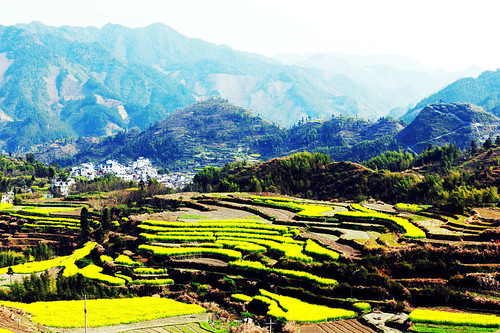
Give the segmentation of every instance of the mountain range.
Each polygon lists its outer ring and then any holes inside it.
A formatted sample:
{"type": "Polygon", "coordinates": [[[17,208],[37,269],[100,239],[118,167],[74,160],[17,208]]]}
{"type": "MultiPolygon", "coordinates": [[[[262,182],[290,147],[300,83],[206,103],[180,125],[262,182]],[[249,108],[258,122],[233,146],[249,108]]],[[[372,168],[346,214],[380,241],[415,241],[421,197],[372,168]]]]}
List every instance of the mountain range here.
{"type": "Polygon", "coordinates": [[[118,25],[109,24],[101,28],[87,27],[51,27],[38,22],[0,27],[0,147],[12,151],[26,151],[36,145],[45,144],[62,139],[105,136],[135,128],[144,130],[177,110],[207,98],[220,97],[250,110],[254,114],[281,126],[289,126],[303,120],[355,115],[375,119],[386,114],[392,109],[399,110],[442,87],[465,73],[451,73],[426,69],[406,59],[395,60],[387,57],[352,57],[336,55],[311,55],[294,62],[268,58],[255,54],[241,52],[224,45],[214,45],[198,39],[188,38],[162,24],[154,24],[144,28],[132,29],[118,25]]]}
{"type": "Polygon", "coordinates": [[[149,158],[156,164],[172,171],[195,172],[207,166],[218,166],[237,161],[255,162],[305,151],[326,153],[336,161],[347,161],[362,162],[390,150],[408,150],[418,154],[430,145],[454,144],[460,149],[469,149],[472,139],[478,144],[490,137],[499,136],[500,119],[482,108],[471,104],[451,103],[437,103],[426,106],[410,124],[404,127],[404,122],[388,117],[372,121],[357,117],[333,116],[329,119],[302,121],[290,128],[282,128],[253,114],[248,110],[234,105],[223,99],[213,98],[176,111],[172,114],[143,131],[135,129],[99,139],[81,138],[77,140],[60,140],[39,149],[35,154],[38,160],[47,163],[55,161],[63,167],[84,162],[98,162],[110,159],[129,161],[141,156],[149,158]]]}

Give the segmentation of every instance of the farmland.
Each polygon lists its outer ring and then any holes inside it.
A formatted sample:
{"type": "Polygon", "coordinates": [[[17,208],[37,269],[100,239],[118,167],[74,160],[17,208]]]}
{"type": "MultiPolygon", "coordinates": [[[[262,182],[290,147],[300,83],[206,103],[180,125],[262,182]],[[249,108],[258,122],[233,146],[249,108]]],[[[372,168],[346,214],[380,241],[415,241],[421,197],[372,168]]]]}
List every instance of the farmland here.
{"type": "MultiPolygon", "coordinates": [[[[47,258],[6,265],[0,269],[1,276],[7,281],[12,277],[29,288],[47,272],[56,279],[45,287],[45,295],[53,295],[64,286],[74,284],[75,292],[70,298],[84,292],[95,293],[88,302],[97,308],[109,300],[126,300],[137,305],[141,300],[139,296],[160,295],[160,300],[193,304],[212,312],[219,328],[226,331],[231,320],[245,313],[261,325],[271,318],[277,323],[275,329],[282,329],[289,321],[304,325],[315,322],[325,329],[332,327],[370,327],[362,316],[375,310],[393,313],[413,313],[405,323],[417,332],[438,331],[439,327],[457,327],[457,323],[423,320],[416,309],[434,306],[462,307],[498,315],[500,294],[497,287],[499,247],[484,237],[483,232],[496,225],[492,218],[483,219],[479,216],[446,215],[427,207],[402,204],[392,206],[361,203],[336,203],[277,196],[247,195],[243,193],[215,194],[188,193],[158,196],[150,204],[153,209],[137,214],[125,214],[117,209],[109,212],[110,222],[105,221],[106,212],[99,212],[84,202],[74,207],[39,207],[31,210],[28,205],[3,207],[2,215],[4,232],[9,232],[12,243],[20,235],[33,233],[48,234],[59,255],[47,258]],[[90,229],[87,241],[82,243],[81,216],[84,207],[90,207],[88,218],[90,229]],[[62,235],[76,241],[72,245],[62,235]],[[108,225],[106,233],[102,231],[104,225],[108,225]]],[[[60,299],[56,296],[28,297],[16,294],[17,286],[10,290],[4,286],[4,299],[15,301],[1,304],[22,308],[33,315],[33,321],[49,327],[82,327],[81,323],[67,323],[40,311],[51,306],[63,308],[70,314],[72,301],[60,299]],[[53,297],[58,301],[45,302],[53,297]]],[[[130,314],[88,323],[94,326],[120,325],[129,322],[157,319],[146,314],[130,314]]],[[[38,251],[34,243],[14,245],[25,251],[38,251]]],[[[164,326],[165,331],[192,329],[164,326]]],[[[158,318],[176,314],[161,312],[158,318]]],[[[480,327],[486,333],[492,327],[480,327]]]]}

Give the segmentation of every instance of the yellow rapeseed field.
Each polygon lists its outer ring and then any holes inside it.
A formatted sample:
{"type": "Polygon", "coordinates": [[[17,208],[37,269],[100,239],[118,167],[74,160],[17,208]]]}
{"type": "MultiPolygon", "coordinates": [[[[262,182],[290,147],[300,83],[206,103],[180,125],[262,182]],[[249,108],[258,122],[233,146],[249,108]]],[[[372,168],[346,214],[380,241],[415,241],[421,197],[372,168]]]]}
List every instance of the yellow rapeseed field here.
{"type": "MultiPolygon", "coordinates": [[[[181,303],[170,299],[154,297],[142,297],[140,298],[108,299],[95,299],[87,300],[87,318],[89,327],[98,327],[130,323],[138,322],[176,316],[203,313],[207,311],[199,305],[181,303]]],[[[32,315],[33,321],[49,327],[84,327],[84,300],[73,300],[71,301],[37,302],[28,304],[24,303],[1,301],[0,304],[17,308],[23,309],[32,315]]]]}

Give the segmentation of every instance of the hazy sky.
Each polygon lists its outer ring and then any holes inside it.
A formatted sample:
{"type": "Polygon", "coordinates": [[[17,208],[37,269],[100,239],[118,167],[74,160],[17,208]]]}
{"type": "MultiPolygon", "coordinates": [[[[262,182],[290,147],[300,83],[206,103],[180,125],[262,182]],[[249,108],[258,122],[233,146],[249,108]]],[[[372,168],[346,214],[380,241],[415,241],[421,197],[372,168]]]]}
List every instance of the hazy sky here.
{"type": "Polygon", "coordinates": [[[141,27],[157,22],[163,22],[188,37],[195,37],[218,44],[225,44],[239,50],[254,52],[269,56],[273,56],[279,53],[294,53],[301,54],[314,52],[360,54],[390,54],[407,55],[425,64],[455,70],[477,65],[485,69],[500,69],[500,25],[498,16],[500,12],[500,0],[324,0],[111,0],[0,0],[0,25],[9,25],[37,20],[49,25],[102,26],[107,23],[116,23],[131,27],[141,27]]]}

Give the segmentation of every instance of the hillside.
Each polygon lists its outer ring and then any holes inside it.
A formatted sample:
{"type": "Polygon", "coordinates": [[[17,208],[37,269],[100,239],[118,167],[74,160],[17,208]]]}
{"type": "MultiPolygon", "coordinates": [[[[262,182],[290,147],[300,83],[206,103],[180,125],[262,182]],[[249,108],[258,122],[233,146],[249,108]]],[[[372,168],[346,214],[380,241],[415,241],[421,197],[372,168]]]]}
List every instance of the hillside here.
{"type": "MultiPolygon", "coordinates": [[[[233,105],[224,100],[218,99],[212,99],[203,102],[197,103],[175,112],[170,116],[143,131],[130,131],[106,138],[97,143],[87,142],[81,145],[79,141],[69,144],[77,153],[70,156],[62,154],[66,157],[57,161],[63,165],[88,161],[100,161],[111,158],[122,160],[132,160],[142,156],[150,158],[157,164],[165,166],[172,170],[191,171],[213,164],[219,165],[245,159],[254,159],[250,154],[257,154],[256,142],[265,135],[272,135],[280,131],[279,127],[254,115],[245,109],[233,105]]],[[[38,156],[47,158],[47,154],[51,150],[43,150],[38,156]]]]}
{"type": "Polygon", "coordinates": [[[500,119],[482,108],[471,104],[449,103],[442,103],[438,104],[432,104],[425,106],[411,123],[395,136],[395,139],[404,145],[419,153],[430,144],[440,146],[446,144],[453,144],[462,149],[466,149],[470,147],[471,141],[482,142],[491,136],[497,135],[500,124],[500,119]]]}
{"type": "Polygon", "coordinates": [[[66,166],[88,161],[97,162],[112,158],[127,161],[143,156],[152,159],[156,164],[178,171],[194,171],[209,165],[221,166],[227,163],[244,160],[253,161],[288,155],[297,151],[316,151],[329,152],[335,160],[346,159],[356,161],[360,161],[373,157],[388,148],[397,149],[397,145],[389,137],[403,128],[396,120],[383,118],[376,122],[354,117],[333,117],[329,120],[315,121],[303,121],[289,129],[281,128],[256,116],[249,111],[221,99],[210,99],[179,110],[144,131],[132,130],[99,140],[88,138],[82,138],[73,141],[63,140],[40,148],[36,153],[37,158],[47,163],[55,160],[61,165],[66,166]]]}
{"type": "MultiPolygon", "coordinates": [[[[332,115],[358,116],[378,118],[395,106],[406,105],[411,101],[421,97],[407,80],[418,75],[413,71],[387,67],[383,70],[376,70],[376,75],[364,75],[373,70],[355,64],[357,75],[331,74],[320,67],[306,64],[286,65],[279,61],[186,37],[165,25],[156,24],[143,28],[131,29],[118,25],[109,24],[100,29],[91,27],[84,28],[64,26],[57,28],[34,23],[0,27],[0,147],[12,151],[24,151],[35,145],[62,139],[109,135],[136,127],[143,130],[180,108],[213,96],[223,98],[253,111],[263,118],[284,126],[291,125],[304,118],[327,118],[332,115]],[[388,71],[393,73],[382,83],[388,71]],[[382,88],[371,92],[374,86],[382,88]]],[[[421,79],[430,88],[437,89],[435,82],[450,81],[443,76],[432,73],[421,79]]]]}
{"type": "Polygon", "coordinates": [[[469,77],[457,80],[436,93],[422,100],[413,108],[408,111],[402,118],[407,122],[412,121],[420,111],[424,107],[429,104],[444,102],[445,103],[469,103],[477,105],[494,114],[500,117],[500,68],[495,71],[485,71],[476,78],[469,77]]]}

